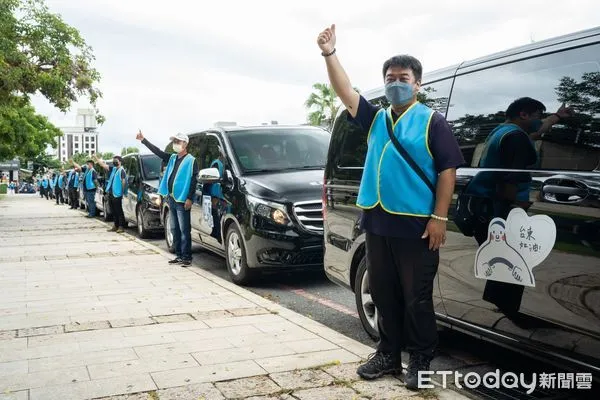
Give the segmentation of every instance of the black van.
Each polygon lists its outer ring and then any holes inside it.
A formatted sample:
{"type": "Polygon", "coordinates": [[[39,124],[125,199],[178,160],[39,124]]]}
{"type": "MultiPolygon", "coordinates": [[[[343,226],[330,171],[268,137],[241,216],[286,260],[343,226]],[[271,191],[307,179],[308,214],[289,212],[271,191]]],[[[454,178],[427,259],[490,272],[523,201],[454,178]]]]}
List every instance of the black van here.
{"type": "Polygon", "coordinates": [[[161,198],[158,194],[158,187],[161,170],[162,160],[157,156],[153,154],[145,154],[131,153],[123,156],[123,167],[127,175],[127,194],[123,199],[123,211],[126,221],[132,223],[137,227],[138,235],[142,238],[146,238],[155,233],[163,232],[163,228],[160,217],[161,205],[161,198]]]}
{"type": "MultiPolygon", "coordinates": [[[[434,288],[434,303],[439,324],[548,360],[567,369],[588,373],[596,379],[600,377],[600,28],[585,31],[531,44],[455,65],[425,75],[419,100],[447,117],[468,164],[458,170],[455,196],[451,208],[446,245],[440,251],[440,265],[434,288]],[[528,209],[511,208],[506,221],[493,226],[486,215],[484,239],[481,249],[467,222],[481,217],[465,195],[465,189],[475,176],[487,177],[491,171],[478,168],[486,138],[493,128],[505,121],[504,113],[510,103],[520,97],[530,97],[542,102],[550,115],[564,103],[573,108],[575,114],[553,126],[552,130],[535,143],[539,158],[538,165],[525,170],[495,169],[496,178],[519,173],[530,181],[528,209]],[[506,267],[490,258],[497,251],[503,257],[519,257],[529,269],[529,283],[493,275],[506,267]],[[491,231],[503,225],[502,231],[491,231]]],[[[325,174],[324,195],[325,272],[331,280],[354,291],[358,310],[364,328],[375,340],[378,336],[377,312],[371,299],[365,256],[364,232],[359,229],[361,210],[355,206],[367,148],[367,133],[347,121],[347,111],[342,109],[335,121],[325,174]]],[[[371,102],[387,106],[384,87],[362,94],[371,102]]]]}
{"type": "MultiPolygon", "coordinates": [[[[323,269],[322,202],[322,181],[330,134],[321,128],[306,126],[271,126],[216,128],[189,135],[188,151],[199,161],[200,172],[196,198],[191,210],[192,240],[199,243],[205,248],[225,257],[228,270],[232,281],[238,284],[247,284],[258,270],[323,269]]],[[[164,201],[162,215],[166,239],[170,251],[174,251],[168,202],[164,201]]],[[[170,143],[164,151],[173,152],[170,143]]]]}

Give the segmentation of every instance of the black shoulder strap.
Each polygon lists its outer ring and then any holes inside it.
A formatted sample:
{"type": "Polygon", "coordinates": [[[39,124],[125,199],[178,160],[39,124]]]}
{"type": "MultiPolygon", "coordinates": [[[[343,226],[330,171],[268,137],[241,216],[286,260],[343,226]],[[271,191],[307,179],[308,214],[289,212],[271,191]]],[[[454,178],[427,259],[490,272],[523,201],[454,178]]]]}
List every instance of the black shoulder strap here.
{"type": "Polygon", "coordinates": [[[388,134],[390,139],[398,151],[404,158],[417,174],[427,185],[435,196],[436,193],[436,189],[432,182],[428,178],[423,171],[402,146],[394,134],[393,129],[391,123],[391,119],[386,111],[386,116],[385,116],[388,134]]]}

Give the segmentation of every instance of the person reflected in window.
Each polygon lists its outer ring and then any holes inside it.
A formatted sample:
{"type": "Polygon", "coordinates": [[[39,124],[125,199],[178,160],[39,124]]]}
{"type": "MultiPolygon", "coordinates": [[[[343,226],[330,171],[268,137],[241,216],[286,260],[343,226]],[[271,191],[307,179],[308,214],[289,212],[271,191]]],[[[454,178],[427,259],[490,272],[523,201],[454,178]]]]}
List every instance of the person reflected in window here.
{"type": "MultiPolygon", "coordinates": [[[[513,170],[508,172],[503,171],[481,172],[476,175],[466,189],[467,194],[475,197],[471,205],[476,214],[473,230],[474,236],[479,246],[486,242],[488,235],[488,227],[491,220],[498,217],[506,220],[511,210],[517,206],[527,211],[532,204],[530,200],[531,174],[522,170],[537,168],[539,164],[539,158],[534,141],[542,140],[551,127],[571,114],[571,110],[562,105],[557,112],[542,120],[542,116],[546,109],[544,103],[529,97],[523,97],[511,102],[506,111],[506,121],[495,128],[487,137],[478,167],[513,170]]],[[[524,287],[516,284],[488,280],[484,289],[483,299],[496,305],[506,315],[516,320],[521,303],[524,287]]]]}
{"type": "MultiPolygon", "coordinates": [[[[223,193],[221,181],[216,183],[206,184],[203,188],[203,195],[211,195],[211,210],[213,221],[213,227],[211,232],[211,236],[218,240],[221,244],[221,225],[220,223],[226,203],[223,193]]],[[[219,176],[222,181],[225,175],[225,165],[226,157],[223,150],[219,145],[219,156],[210,163],[210,168],[216,168],[219,172],[219,176]]]]}
{"type": "Polygon", "coordinates": [[[487,137],[478,167],[516,170],[512,172],[482,172],[476,175],[465,191],[469,194],[491,200],[492,208],[487,216],[475,228],[475,237],[479,244],[486,240],[488,224],[491,219],[495,217],[506,218],[513,207],[520,207],[527,211],[531,204],[529,197],[531,182],[531,174],[520,170],[536,168],[539,163],[539,159],[534,141],[543,139],[552,126],[571,115],[571,110],[563,105],[557,112],[542,120],[542,116],[546,109],[545,105],[539,101],[528,97],[524,97],[511,102],[506,111],[506,121],[495,128],[487,137]]]}

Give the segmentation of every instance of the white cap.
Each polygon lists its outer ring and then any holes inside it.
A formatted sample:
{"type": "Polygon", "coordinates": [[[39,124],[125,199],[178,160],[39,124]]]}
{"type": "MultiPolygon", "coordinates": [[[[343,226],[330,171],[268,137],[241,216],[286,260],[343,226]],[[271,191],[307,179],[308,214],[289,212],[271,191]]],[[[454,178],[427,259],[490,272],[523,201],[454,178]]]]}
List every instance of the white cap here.
{"type": "Polygon", "coordinates": [[[181,133],[179,133],[174,136],[172,136],[170,137],[170,141],[172,141],[176,139],[179,140],[183,141],[187,143],[189,143],[189,140],[188,135],[181,133]]]}

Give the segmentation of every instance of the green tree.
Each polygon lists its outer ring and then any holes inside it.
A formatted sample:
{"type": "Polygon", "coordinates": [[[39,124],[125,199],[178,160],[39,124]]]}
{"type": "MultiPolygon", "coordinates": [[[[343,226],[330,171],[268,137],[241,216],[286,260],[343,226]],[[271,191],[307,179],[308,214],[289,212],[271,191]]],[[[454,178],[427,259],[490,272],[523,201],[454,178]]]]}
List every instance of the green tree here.
{"type": "Polygon", "coordinates": [[[139,153],[139,149],[136,147],[123,147],[121,151],[121,156],[125,156],[126,154],[133,153],[139,153]]]}
{"type": "Polygon", "coordinates": [[[103,152],[105,153],[101,153],[100,155],[103,160],[110,160],[114,157],[114,153],[112,152],[103,152]]]}
{"type": "MultiPolygon", "coordinates": [[[[330,130],[332,129],[334,121],[340,106],[337,95],[330,84],[322,83],[315,83],[313,86],[314,91],[309,96],[304,105],[308,110],[309,112],[307,120],[309,124],[316,126],[323,126],[330,130]]],[[[353,88],[358,92],[358,88],[353,88]]]]}
{"type": "MultiPolygon", "coordinates": [[[[33,165],[32,176],[36,176],[39,173],[43,173],[50,169],[59,169],[62,167],[62,163],[57,159],[50,155],[42,153],[32,159],[33,165]]],[[[26,162],[24,163],[24,159],[21,159],[21,163],[26,165],[26,162]]]]}
{"type": "MultiPolygon", "coordinates": [[[[56,146],[55,138],[61,133],[45,118],[36,114],[30,103],[30,97],[35,94],[41,94],[53,105],[63,112],[67,112],[73,102],[86,95],[94,108],[102,94],[94,85],[100,78],[100,74],[90,65],[94,59],[91,48],[84,41],[77,30],[64,22],[60,16],[50,12],[42,0],[0,0],[0,144],[0,158],[10,159],[16,156],[34,157],[38,155],[49,145],[56,146]]],[[[97,120],[100,125],[104,122],[104,117],[98,113],[97,120]]]]}
{"type": "Polygon", "coordinates": [[[0,160],[5,160],[12,159],[16,157],[33,158],[45,152],[48,145],[56,146],[56,142],[55,138],[62,134],[60,130],[50,123],[46,117],[36,114],[34,108],[26,102],[20,102],[15,99],[7,104],[0,94],[0,160]]]}

